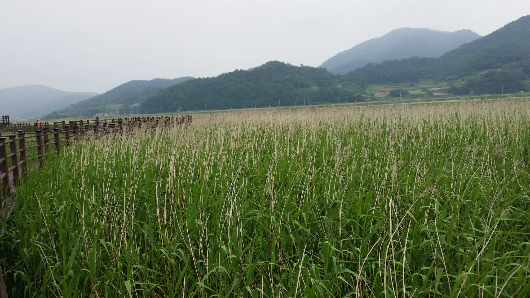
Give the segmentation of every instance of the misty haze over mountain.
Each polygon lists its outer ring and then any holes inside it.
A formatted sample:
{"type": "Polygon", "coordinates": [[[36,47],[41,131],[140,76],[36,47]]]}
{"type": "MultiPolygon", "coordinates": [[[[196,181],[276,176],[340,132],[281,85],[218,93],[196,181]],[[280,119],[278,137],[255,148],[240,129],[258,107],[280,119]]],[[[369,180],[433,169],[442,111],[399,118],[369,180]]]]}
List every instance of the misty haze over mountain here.
{"type": "Polygon", "coordinates": [[[359,44],[348,50],[341,52],[325,61],[321,66],[331,72],[335,73],[344,74],[350,71],[363,66],[369,63],[375,63],[387,60],[398,60],[413,57],[438,57],[449,51],[459,47],[461,45],[473,41],[481,36],[470,30],[461,30],[454,32],[449,32],[419,28],[401,28],[396,29],[381,37],[368,40],[359,44]]]}
{"type": "Polygon", "coordinates": [[[136,109],[138,112],[138,106],[146,99],[152,96],[162,89],[193,79],[192,77],[181,77],[183,78],[168,79],[138,80],[134,80],[120,85],[104,93],[70,105],[62,109],[53,110],[54,112],[44,116],[45,119],[51,119],[56,118],[60,115],[73,116],[71,115],[87,116],[91,116],[97,113],[127,114],[132,112],[136,109]]]}
{"type": "Polygon", "coordinates": [[[63,108],[69,105],[97,95],[97,93],[91,92],[67,92],[40,85],[28,85],[16,87],[0,89],[0,113],[3,115],[9,115],[12,121],[16,119],[25,120],[40,117],[57,109],[63,108]]]}

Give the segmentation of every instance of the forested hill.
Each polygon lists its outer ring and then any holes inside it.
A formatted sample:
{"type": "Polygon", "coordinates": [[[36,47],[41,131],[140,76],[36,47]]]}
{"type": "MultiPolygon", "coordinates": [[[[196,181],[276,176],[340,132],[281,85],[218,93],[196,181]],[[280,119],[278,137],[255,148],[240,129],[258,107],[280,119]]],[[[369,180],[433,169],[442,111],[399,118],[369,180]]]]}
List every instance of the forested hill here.
{"type": "Polygon", "coordinates": [[[359,44],[348,50],[344,51],[325,61],[321,66],[325,68],[330,72],[344,74],[350,71],[363,66],[369,63],[375,63],[387,60],[396,60],[413,57],[438,57],[449,51],[457,48],[461,45],[480,38],[481,36],[469,30],[461,30],[454,32],[449,32],[418,28],[401,28],[396,29],[381,37],[368,40],[359,44]]]}
{"type": "Polygon", "coordinates": [[[360,99],[360,91],[355,84],[340,83],[340,76],[330,73],[323,69],[303,66],[299,67],[276,61],[272,61],[250,70],[238,70],[212,78],[201,78],[188,81],[162,90],[152,97],[148,99],[141,105],[140,110],[150,113],[162,111],[188,110],[211,109],[251,108],[258,107],[304,105],[322,103],[353,101],[360,99]]]}
{"type": "Polygon", "coordinates": [[[92,106],[98,106],[116,103],[122,103],[130,101],[138,101],[136,100],[140,95],[136,93],[151,89],[158,90],[180,83],[193,78],[189,77],[182,77],[184,78],[170,79],[155,79],[147,81],[148,80],[134,80],[118,86],[102,94],[73,105],[71,106],[74,108],[78,108],[92,106]]]}
{"type": "Polygon", "coordinates": [[[160,90],[186,81],[192,79],[192,77],[180,77],[182,78],[170,79],[134,80],[120,85],[104,93],[79,102],[71,105],[62,110],[54,112],[44,117],[44,119],[55,118],[74,113],[75,114],[91,116],[95,113],[107,113],[112,112],[122,114],[131,113],[131,106],[133,109],[146,99],[155,94],[160,90]]]}
{"type": "Polygon", "coordinates": [[[402,60],[385,61],[377,64],[372,63],[346,74],[345,79],[362,85],[373,84],[387,84],[413,82],[423,79],[435,79],[454,83],[450,93],[457,94],[466,94],[472,91],[476,94],[487,93],[501,93],[503,88],[505,93],[518,92],[525,88],[523,81],[530,77],[530,16],[525,16],[507,25],[488,35],[473,41],[447,53],[438,58],[420,58],[416,57],[402,60]]]}

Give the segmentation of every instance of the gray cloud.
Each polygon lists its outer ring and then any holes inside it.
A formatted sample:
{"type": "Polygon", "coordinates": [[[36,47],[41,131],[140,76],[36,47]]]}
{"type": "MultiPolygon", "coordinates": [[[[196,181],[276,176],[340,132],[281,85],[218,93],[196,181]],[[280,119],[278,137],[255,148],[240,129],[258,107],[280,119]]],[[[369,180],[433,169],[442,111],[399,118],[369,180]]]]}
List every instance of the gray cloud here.
{"type": "Polygon", "coordinates": [[[326,59],[365,40],[383,35],[393,29],[403,27],[419,27],[450,31],[469,28],[483,36],[530,12],[530,2],[518,0],[435,1],[431,0],[371,1],[262,0],[190,1],[112,1],[104,0],[82,1],[52,0],[17,1],[5,0],[0,11],[0,88],[32,84],[41,84],[67,91],[85,91],[104,92],[124,82],[135,79],[170,78],[185,76],[204,77],[213,76],[236,69],[247,69],[271,60],[278,60],[298,65],[318,66],[326,59]]]}

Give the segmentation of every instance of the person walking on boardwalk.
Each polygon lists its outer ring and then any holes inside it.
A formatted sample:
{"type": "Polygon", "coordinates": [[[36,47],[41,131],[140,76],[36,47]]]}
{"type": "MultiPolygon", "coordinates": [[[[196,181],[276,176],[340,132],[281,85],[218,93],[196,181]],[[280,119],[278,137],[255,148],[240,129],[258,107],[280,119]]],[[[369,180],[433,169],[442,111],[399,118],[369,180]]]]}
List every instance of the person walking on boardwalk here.
{"type": "Polygon", "coordinates": [[[96,126],[99,127],[99,118],[97,115],[95,122],[96,120],[96,126]]]}
{"type": "Polygon", "coordinates": [[[40,129],[41,125],[40,119],[37,119],[36,125],[37,123],[37,128],[40,129]]]}

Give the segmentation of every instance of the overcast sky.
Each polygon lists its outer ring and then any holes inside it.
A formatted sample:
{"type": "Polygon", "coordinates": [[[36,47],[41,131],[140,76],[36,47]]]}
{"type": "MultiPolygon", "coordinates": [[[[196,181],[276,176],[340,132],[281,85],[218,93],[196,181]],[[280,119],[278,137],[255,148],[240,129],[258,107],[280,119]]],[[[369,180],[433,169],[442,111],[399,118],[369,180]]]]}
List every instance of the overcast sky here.
{"type": "Polygon", "coordinates": [[[67,91],[90,91],[102,93],[128,81],[137,79],[174,78],[185,76],[209,77],[239,69],[247,69],[274,60],[300,65],[318,66],[327,59],[366,40],[381,36],[396,28],[407,27],[454,31],[466,28],[484,36],[530,12],[530,0],[344,0],[222,0],[148,0],[0,0],[0,88],[37,84],[67,91]]]}

